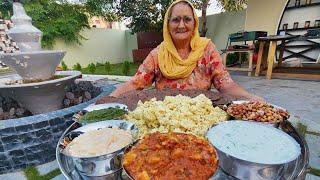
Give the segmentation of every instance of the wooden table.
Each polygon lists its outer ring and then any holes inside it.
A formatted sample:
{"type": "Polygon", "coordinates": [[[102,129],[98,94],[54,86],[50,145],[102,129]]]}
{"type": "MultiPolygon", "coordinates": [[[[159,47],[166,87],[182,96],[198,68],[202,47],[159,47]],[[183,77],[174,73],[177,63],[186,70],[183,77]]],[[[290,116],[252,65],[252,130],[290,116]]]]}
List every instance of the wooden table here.
{"type": "Polygon", "coordinates": [[[261,68],[263,54],[264,52],[264,48],[265,44],[269,42],[268,52],[267,57],[267,68],[266,79],[271,79],[275,56],[276,52],[277,42],[280,41],[281,41],[279,58],[278,64],[280,67],[282,63],[282,59],[284,51],[285,41],[288,40],[298,37],[300,36],[296,36],[290,35],[279,36],[271,35],[273,36],[262,37],[258,38],[259,44],[260,42],[259,47],[258,58],[256,67],[255,76],[259,76],[261,68]]]}

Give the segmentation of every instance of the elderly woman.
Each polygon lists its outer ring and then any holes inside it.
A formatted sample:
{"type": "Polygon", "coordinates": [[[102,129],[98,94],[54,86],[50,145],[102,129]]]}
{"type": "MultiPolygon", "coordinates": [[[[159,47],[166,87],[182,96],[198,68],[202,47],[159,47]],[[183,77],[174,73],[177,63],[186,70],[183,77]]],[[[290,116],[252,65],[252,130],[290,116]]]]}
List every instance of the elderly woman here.
{"type": "Polygon", "coordinates": [[[109,95],[116,97],[123,93],[132,90],[141,90],[152,85],[155,81],[155,88],[160,89],[168,88],[175,89],[194,89],[209,90],[213,83],[215,88],[225,95],[243,99],[258,100],[263,100],[261,98],[249,93],[233,81],[223,65],[219,53],[210,39],[200,37],[198,32],[199,24],[199,20],[191,3],[185,0],[179,0],[172,3],[166,12],[163,27],[163,33],[164,41],[158,47],[151,51],[138,70],[134,77],[129,81],[120,86],[113,92],[109,95]]]}

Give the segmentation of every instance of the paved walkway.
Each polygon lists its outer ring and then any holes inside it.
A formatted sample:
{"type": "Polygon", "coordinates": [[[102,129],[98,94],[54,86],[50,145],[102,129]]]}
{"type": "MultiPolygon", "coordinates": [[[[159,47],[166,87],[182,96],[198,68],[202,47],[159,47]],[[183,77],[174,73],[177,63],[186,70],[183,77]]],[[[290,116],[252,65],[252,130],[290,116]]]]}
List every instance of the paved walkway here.
{"type": "Polygon", "coordinates": [[[233,79],[249,91],[254,93],[265,98],[269,102],[278,105],[287,109],[291,113],[295,115],[299,116],[303,119],[306,119],[314,122],[320,125],[320,82],[312,81],[290,80],[283,80],[277,79],[267,80],[263,77],[249,77],[245,76],[233,75],[233,79]]]}

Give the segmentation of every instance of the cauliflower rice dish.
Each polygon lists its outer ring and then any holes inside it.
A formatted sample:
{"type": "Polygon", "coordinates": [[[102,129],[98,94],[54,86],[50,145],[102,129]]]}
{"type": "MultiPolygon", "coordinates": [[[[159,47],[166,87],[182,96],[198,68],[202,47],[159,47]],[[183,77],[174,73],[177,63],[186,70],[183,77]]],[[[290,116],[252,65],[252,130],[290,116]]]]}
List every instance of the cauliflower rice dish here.
{"type": "Polygon", "coordinates": [[[214,124],[224,121],[228,119],[227,113],[218,107],[213,107],[211,100],[201,93],[199,96],[192,98],[185,96],[180,95],[176,96],[166,96],[163,101],[158,101],[154,98],[150,100],[143,103],[139,100],[137,107],[134,111],[129,112],[125,117],[125,119],[137,125],[139,129],[139,136],[141,137],[149,133],[152,133],[158,131],[162,133],[170,132],[174,132],[189,133],[202,137],[204,137],[208,129],[214,124]]]}

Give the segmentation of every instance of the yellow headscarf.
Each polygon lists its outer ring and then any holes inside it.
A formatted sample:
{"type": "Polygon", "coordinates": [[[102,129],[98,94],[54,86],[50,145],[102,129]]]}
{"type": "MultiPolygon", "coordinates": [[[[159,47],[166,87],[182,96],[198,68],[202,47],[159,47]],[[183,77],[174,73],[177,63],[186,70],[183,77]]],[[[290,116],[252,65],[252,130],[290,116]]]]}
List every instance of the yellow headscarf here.
{"type": "Polygon", "coordinates": [[[193,5],[189,1],[183,0],[177,0],[172,3],[168,9],[165,15],[163,27],[163,35],[164,41],[160,45],[158,56],[159,66],[162,73],[166,78],[171,79],[187,78],[192,72],[196,66],[199,59],[203,54],[206,47],[210,41],[210,39],[200,37],[198,30],[199,28],[199,20],[196,14],[193,5]],[[186,2],[191,5],[193,10],[193,14],[195,21],[195,27],[193,35],[191,39],[190,45],[191,47],[191,51],[187,59],[182,59],[178,53],[176,48],[172,40],[168,27],[168,23],[170,10],[173,6],[180,2],[186,2]]]}

